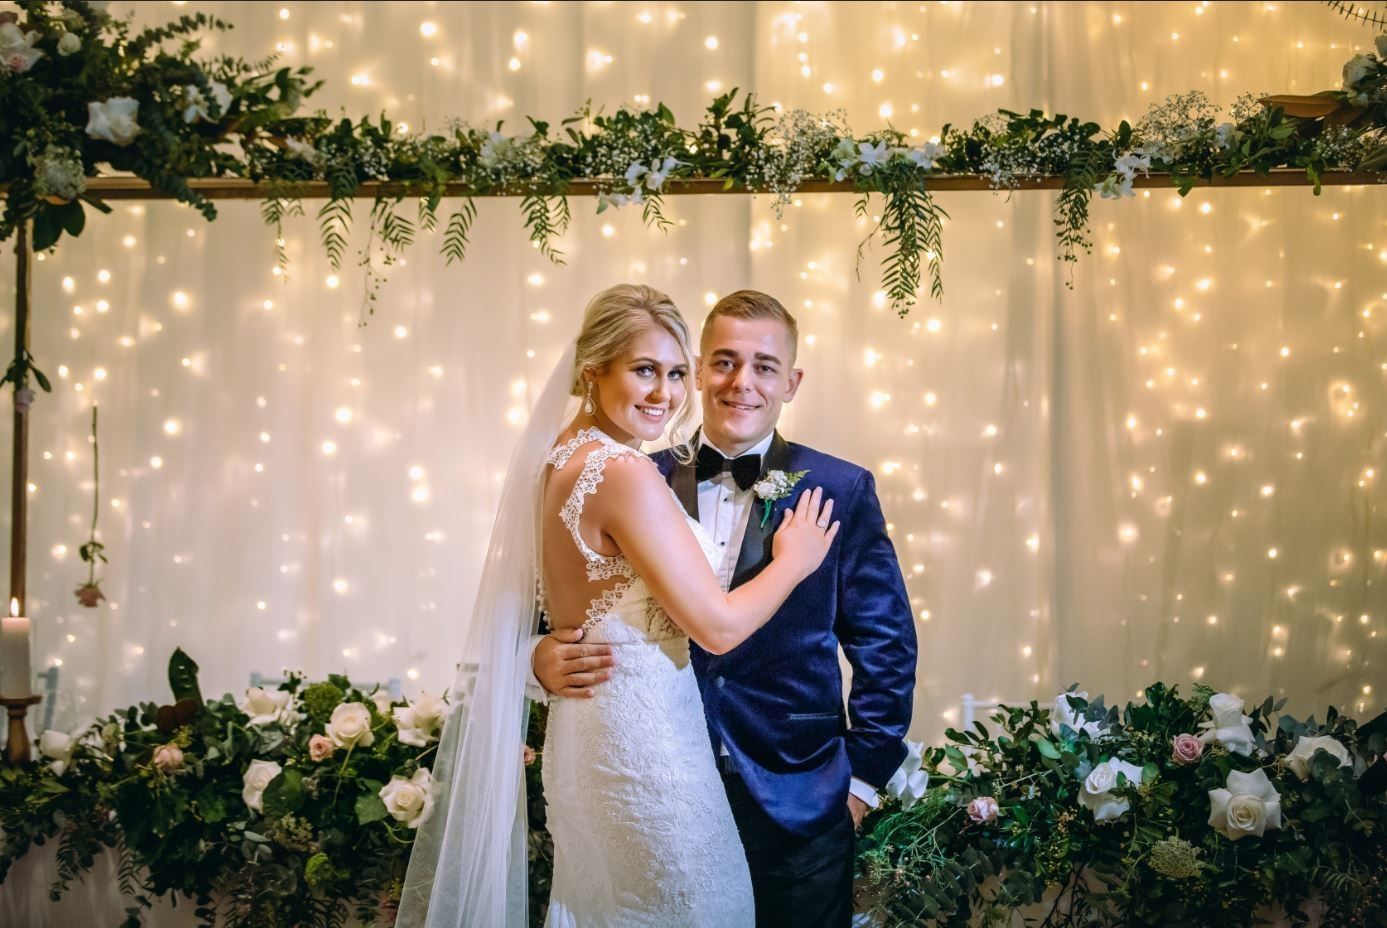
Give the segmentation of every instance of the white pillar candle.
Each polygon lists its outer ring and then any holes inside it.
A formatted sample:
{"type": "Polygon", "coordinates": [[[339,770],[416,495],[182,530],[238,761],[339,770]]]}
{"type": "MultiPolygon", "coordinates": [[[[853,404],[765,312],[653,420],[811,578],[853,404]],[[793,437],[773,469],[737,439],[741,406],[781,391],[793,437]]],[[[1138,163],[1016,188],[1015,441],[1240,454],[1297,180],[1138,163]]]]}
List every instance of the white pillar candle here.
{"type": "Polygon", "coordinates": [[[11,609],[12,615],[0,618],[0,696],[15,698],[24,698],[31,695],[32,676],[30,657],[31,624],[29,618],[12,614],[18,612],[17,600],[12,599],[11,609]]]}

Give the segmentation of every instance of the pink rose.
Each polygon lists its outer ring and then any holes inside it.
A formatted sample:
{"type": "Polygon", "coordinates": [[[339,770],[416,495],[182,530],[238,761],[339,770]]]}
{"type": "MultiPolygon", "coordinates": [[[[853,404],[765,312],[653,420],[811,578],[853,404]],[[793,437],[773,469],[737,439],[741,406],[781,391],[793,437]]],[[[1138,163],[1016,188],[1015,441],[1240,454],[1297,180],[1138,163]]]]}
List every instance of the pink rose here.
{"type": "Polygon", "coordinates": [[[988,796],[976,797],[968,803],[967,810],[968,817],[975,823],[982,824],[995,822],[999,815],[999,806],[995,798],[988,796]]]}
{"type": "Polygon", "coordinates": [[[310,758],[315,762],[320,762],[332,756],[336,747],[330,738],[320,734],[313,734],[309,742],[309,750],[310,758]]]}
{"type": "Polygon", "coordinates": [[[525,766],[530,766],[536,761],[537,755],[533,747],[525,744],[523,751],[523,762],[525,766]]]}
{"type": "Polygon", "coordinates": [[[184,761],[184,755],[181,749],[177,744],[169,743],[156,748],[153,754],[152,762],[154,766],[167,773],[171,773],[182,768],[184,761]]]}
{"type": "Polygon", "coordinates": [[[1172,747],[1172,760],[1178,764],[1187,765],[1195,763],[1201,758],[1204,748],[1204,744],[1199,738],[1191,734],[1178,734],[1173,738],[1172,747]]]}
{"type": "Polygon", "coordinates": [[[23,73],[29,70],[42,53],[36,49],[22,48],[8,51],[4,54],[3,63],[6,68],[15,73],[23,73]]]}

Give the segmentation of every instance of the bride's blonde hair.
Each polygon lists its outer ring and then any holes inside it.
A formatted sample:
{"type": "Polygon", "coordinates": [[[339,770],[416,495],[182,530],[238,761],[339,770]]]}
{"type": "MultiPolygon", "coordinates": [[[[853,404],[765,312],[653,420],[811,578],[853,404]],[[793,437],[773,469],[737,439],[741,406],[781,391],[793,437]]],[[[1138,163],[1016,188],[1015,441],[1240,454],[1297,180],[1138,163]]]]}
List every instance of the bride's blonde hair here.
{"type": "MultiPolygon", "coordinates": [[[[587,370],[604,368],[619,356],[635,335],[652,327],[658,327],[669,333],[679,345],[688,369],[688,379],[692,383],[694,360],[688,327],[680,312],[668,295],[649,286],[638,284],[618,284],[600,292],[587,304],[577,341],[571,394],[575,396],[585,396],[587,387],[582,374],[587,370]]],[[[672,417],[667,434],[675,454],[681,458],[688,455],[688,438],[682,430],[691,416],[694,389],[686,390],[684,401],[672,417]]]]}

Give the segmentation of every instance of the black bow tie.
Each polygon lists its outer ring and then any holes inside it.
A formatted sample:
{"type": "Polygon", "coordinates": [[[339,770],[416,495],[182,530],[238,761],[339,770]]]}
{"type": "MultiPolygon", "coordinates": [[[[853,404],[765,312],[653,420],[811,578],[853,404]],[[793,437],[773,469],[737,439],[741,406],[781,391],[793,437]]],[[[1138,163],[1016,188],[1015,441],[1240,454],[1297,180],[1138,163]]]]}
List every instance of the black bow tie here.
{"type": "Polygon", "coordinates": [[[762,461],[761,454],[746,454],[730,460],[714,448],[706,444],[701,446],[698,452],[695,468],[696,480],[700,482],[711,479],[725,471],[730,471],[736,484],[740,490],[748,490],[760,478],[762,461]]]}

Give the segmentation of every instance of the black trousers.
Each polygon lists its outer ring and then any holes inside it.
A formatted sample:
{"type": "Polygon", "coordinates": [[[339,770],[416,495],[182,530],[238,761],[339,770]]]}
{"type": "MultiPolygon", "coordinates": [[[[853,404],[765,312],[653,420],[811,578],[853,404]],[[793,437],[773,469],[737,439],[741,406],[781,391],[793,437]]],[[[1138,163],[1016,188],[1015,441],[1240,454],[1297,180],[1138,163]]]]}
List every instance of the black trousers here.
{"type": "Polygon", "coordinates": [[[747,857],[754,892],[757,928],[847,928],[851,925],[855,842],[855,827],[845,802],[841,820],[823,834],[807,838],[784,830],[769,817],[751,795],[742,778],[734,773],[723,773],[724,784],[747,857]]]}

